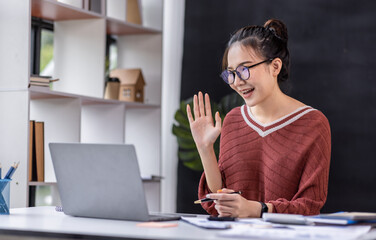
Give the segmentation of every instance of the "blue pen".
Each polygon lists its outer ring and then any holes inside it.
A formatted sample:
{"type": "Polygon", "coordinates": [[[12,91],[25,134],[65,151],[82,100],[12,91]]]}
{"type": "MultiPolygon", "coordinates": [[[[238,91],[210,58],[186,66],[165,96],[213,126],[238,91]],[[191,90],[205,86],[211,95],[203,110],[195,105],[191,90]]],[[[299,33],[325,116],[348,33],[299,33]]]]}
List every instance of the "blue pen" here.
{"type": "Polygon", "coordinates": [[[5,179],[11,179],[11,178],[13,175],[19,164],[19,162],[16,164],[15,162],[14,165],[11,166],[4,178],[5,179]]]}

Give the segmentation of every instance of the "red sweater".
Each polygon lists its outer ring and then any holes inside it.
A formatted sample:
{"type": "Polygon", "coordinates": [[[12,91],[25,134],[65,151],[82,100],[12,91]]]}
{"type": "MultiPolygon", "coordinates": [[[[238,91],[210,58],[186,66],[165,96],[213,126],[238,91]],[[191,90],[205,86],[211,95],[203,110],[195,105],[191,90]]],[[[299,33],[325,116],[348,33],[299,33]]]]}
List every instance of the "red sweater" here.
{"type": "MultiPolygon", "coordinates": [[[[302,107],[278,120],[268,124],[260,124],[245,105],[232,110],[224,119],[220,142],[220,153],[218,163],[223,181],[223,187],[242,192],[242,196],[249,200],[260,201],[273,204],[274,212],[310,215],[318,215],[326,200],[327,196],[331,146],[330,126],[325,116],[319,111],[308,106],[302,107]]],[[[206,183],[204,172],[200,181],[198,194],[200,198],[204,198],[206,194],[210,192],[206,183]]],[[[202,203],[203,208],[211,215],[218,215],[213,202],[202,203]]]]}

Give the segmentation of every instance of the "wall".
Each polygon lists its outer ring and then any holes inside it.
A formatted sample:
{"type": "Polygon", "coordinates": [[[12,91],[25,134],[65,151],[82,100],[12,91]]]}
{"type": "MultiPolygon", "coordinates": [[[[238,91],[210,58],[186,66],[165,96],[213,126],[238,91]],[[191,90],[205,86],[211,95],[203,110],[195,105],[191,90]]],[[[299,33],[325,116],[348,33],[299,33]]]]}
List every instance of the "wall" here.
{"type": "Polygon", "coordinates": [[[376,65],[373,59],[376,52],[376,1],[348,0],[337,1],[331,0],[283,1],[241,0],[235,1],[217,0],[203,1],[186,1],[184,51],[181,91],[181,100],[190,97],[199,90],[209,93],[217,101],[224,95],[232,91],[219,77],[221,60],[225,45],[232,32],[246,25],[262,25],[268,18],[277,18],[286,22],[289,32],[289,43],[291,58],[291,70],[290,81],[287,92],[293,97],[323,112],[330,121],[332,134],[332,154],[328,201],[322,212],[329,212],[343,210],[356,211],[376,211],[376,188],[372,187],[376,179],[376,162],[374,156],[376,152],[376,82],[373,78],[376,74],[376,65]]]}
{"type": "Polygon", "coordinates": [[[184,21],[184,16],[185,0],[164,0],[163,39],[163,60],[162,103],[162,169],[161,167],[162,174],[165,178],[162,181],[162,193],[161,200],[162,204],[161,208],[163,212],[176,212],[177,166],[178,162],[177,155],[177,144],[176,139],[172,134],[172,126],[174,119],[175,110],[179,107],[181,74],[182,69],[183,47],[184,21]]]}

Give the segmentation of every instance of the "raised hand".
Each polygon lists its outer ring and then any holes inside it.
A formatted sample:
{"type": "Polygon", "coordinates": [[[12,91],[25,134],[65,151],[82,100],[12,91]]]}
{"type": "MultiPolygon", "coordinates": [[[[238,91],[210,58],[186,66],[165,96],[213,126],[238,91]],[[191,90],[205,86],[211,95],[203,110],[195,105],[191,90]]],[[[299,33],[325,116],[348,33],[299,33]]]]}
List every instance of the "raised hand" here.
{"type": "Polygon", "coordinates": [[[205,104],[204,101],[202,92],[199,92],[198,95],[194,95],[193,104],[194,119],[192,115],[190,105],[187,105],[187,114],[190,125],[191,131],[195,142],[198,149],[210,147],[212,146],[218,137],[221,131],[221,119],[219,113],[220,112],[216,112],[215,117],[215,124],[214,126],[209,96],[208,94],[205,94],[205,104]]]}

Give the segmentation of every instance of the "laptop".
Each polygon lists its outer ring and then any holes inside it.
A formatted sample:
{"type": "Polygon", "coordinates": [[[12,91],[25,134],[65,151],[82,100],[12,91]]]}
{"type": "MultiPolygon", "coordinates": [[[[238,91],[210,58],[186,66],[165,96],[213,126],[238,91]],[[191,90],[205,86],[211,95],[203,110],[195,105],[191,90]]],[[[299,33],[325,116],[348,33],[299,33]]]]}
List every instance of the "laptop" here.
{"type": "Polygon", "coordinates": [[[116,144],[95,144],[73,143],[50,143],[49,146],[56,177],[62,205],[62,209],[65,214],[74,216],[139,221],[158,221],[177,220],[181,218],[176,214],[150,215],[149,214],[135,149],[134,145],[116,144]]]}

